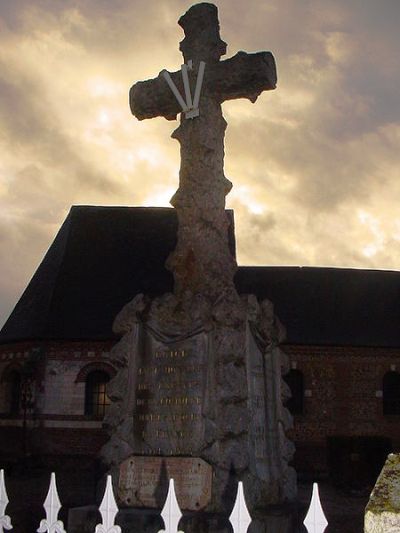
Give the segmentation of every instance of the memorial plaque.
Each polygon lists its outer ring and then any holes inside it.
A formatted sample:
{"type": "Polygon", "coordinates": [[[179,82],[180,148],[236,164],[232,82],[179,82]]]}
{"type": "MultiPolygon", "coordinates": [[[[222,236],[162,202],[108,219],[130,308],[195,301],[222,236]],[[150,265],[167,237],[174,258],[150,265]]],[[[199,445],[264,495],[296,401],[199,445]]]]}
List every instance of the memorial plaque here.
{"type": "Polygon", "coordinates": [[[132,456],[121,464],[119,477],[118,494],[120,501],[128,506],[139,507],[159,508],[163,505],[168,489],[168,480],[173,477],[178,502],[181,509],[194,511],[204,508],[209,502],[211,498],[212,467],[201,459],[182,457],[177,458],[145,457],[132,456]]]}
{"type": "Polygon", "coordinates": [[[134,452],[140,455],[161,455],[166,456],[189,455],[197,455],[197,447],[203,440],[204,425],[203,410],[207,387],[207,366],[208,338],[206,332],[198,333],[176,343],[167,344],[158,340],[151,331],[145,330],[143,334],[145,340],[143,349],[139,356],[136,380],[135,402],[133,410],[133,422],[135,443],[134,452]]]}

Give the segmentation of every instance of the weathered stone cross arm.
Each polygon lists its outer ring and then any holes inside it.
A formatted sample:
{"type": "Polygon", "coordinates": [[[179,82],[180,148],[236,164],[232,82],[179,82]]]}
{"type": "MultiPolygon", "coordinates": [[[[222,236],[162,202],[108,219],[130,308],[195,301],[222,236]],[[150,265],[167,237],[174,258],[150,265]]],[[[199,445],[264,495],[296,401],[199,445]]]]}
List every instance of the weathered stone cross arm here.
{"type": "MultiPolygon", "coordinates": [[[[206,63],[202,94],[212,98],[221,103],[226,100],[241,98],[247,98],[254,103],[262,91],[275,89],[277,80],[275,63],[273,55],[269,52],[261,52],[250,54],[241,51],[231,58],[223,61],[206,63]]],[[[161,116],[173,121],[182,110],[164,78],[162,70],[156,79],[138,82],[130,88],[130,108],[134,116],[140,120],[161,116]]],[[[170,73],[172,80],[182,95],[184,95],[184,90],[181,71],[170,73]]],[[[194,73],[190,78],[191,86],[194,87],[197,68],[194,68],[194,73]]]]}

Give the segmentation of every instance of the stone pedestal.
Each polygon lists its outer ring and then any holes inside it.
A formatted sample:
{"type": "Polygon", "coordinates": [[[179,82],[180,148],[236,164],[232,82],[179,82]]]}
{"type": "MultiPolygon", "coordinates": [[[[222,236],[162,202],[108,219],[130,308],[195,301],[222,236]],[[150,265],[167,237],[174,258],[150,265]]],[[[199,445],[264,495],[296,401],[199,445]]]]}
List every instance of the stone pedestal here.
{"type": "Polygon", "coordinates": [[[112,402],[105,422],[112,436],[101,453],[113,472],[114,488],[120,503],[137,507],[161,507],[167,495],[169,477],[177,477],[176,492],[182,510],[229,514],[233,507],[238,480],[242,480],[249,509],[253,511],[294,499],[296,494],[294,470],[287,465],[295,449],[284,435],[292,419],[282,404],[284,389],[281,377],[282,370],[287,364],[286,357],[277,345],[283,332],[273,313],[272,306],[267,300],[260,305],[254,297],[221,300],[218,305],[209,307],[206,300],[198,296],[183,303],[170,293],[152,302],[140,294],[122,310],[115,323],[115,329],[125,334],[111,353],[114,364],[122,368],[107,388],[112,402]]]}
{"type": "MultiPolygon", "coordinates": [[[[122,509],[118,514],[115,521],[116,525],[120,526],[123,533],[156,533],[164,528],[164,524],[159,512],[152,510],[148,510],[122,509]]],[[[101,520],[100,514],[95,506],[85,506],[70,509],[68,516],[68,533],[93,533],[97,524],[99,524],[101,520]]]]}
{"type": "Polygon", "coordinates": [[[371,494],[365,512],[364,533],[395,533],[400,531],[400,454],[390,454],[386,462],[371,494]]]}
{"type": "Polygon", "coordinates": [[[93,533],[96,525],[100,523],[101,517],[97,507],[94,505],[89,505],[69,509],[68,515],[68,533],[93,533]]]}

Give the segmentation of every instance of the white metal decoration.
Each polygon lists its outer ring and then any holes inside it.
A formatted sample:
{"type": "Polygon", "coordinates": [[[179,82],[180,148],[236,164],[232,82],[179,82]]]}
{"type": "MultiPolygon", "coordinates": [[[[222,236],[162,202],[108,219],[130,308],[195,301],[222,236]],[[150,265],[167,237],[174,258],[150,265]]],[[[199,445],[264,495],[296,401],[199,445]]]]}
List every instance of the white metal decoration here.
{"type": "Polygon", "coordinates": [[[0,533],[4,533],[4,529],[8,530],[12,529],[11,520],[9,516],[5,514],[5,510],[9,502],[8,497],[6,490],[4,478],[4,472],[2,468],[0,471],[0,533]]]}
{"type": "Polygon", "coordinates": [[[234,533],[246,533],[249,526],[252,520],[248,510],[244,496],[243,483],[239,481],[237,494],[235,503],[234,507],[230,516],[230,521],[233,527],[234,533]]]}
{"type": "Polygon", "coordinates": [[[46,512],[46,519],[41,520],[39,528],[37,530],[38,533],[66,533],[64,529],[64,525],[62,521],[58,519],[58,515],[61,505],[57,491],[55,473],[51,473],[51,477],[49,489],[46,499],[43,505],[46,512]]]}
{"type": "Polygon", "coordinates": [[[174,480],[171,478],[169,482],[169,488],[168,493],[161,515],[163,519],[165,528],[164,530],[159,530],[159,533],[185,533],[182,531],[178,531],[178,523],[182,516],[181,510],[177,501],[174,486],[174,480]]]}
{"type": "Polygon", "coordinates": [[[303,523],[306,527],[309,533],[324,533],[328,523],[322,508],[320,501],[319,495],[318,484],[313,482],[313,487],[312,496],[309,509],[307,514],[303,523]]]}
{"type": "Polygon", "coordinates": [[[119,525],[115,525],[115,517],[119,510],[116,503],[112,486],[112,479],[111,475],[107,475],[107,480],[106,487],[103,499],[99,508],[102,518],[102,524],[98,524],[95,529],[95,533],[121,533],[121,529],[119,525]]]}
{"type": "Polygon", "coordinates": [[[191,93],[188,74],[188,70],[193,70],[193,63],[190,59],[187,64],[183,64],[181,67],[182,76],[184,87],[186,102],[182,97],[172,79],[168,71],[163,70],[162,73],[171,90],[185,114],[186,119],[192,119],[199,116],[199,103],[205,68],[205,62],[200,60],[196,82],[195,91],[193,99],[191,93]]]}

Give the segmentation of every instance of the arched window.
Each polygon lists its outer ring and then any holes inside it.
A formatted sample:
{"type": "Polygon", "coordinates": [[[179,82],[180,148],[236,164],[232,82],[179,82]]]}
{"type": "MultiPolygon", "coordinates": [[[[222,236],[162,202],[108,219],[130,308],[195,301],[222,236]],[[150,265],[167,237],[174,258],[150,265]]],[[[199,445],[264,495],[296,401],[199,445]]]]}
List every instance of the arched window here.
{"type": "Polygon", "coordinates": [[[17,370],[10,370],[7,374],[4,380],[6,388],[6,412],[11,415],[15,415],[19,414],[21,405],[21,383],[22,385],[21,373],[17,370]]]}
{"type": "Polygon", "coordinates": [[[285,381],[289,387],[291,392],[291,398],[286,402],[286,406],[293,415],[298,414],[302,414],[303,412],[304,385],[304,381],[302,372],[296,369],[291,369],[287,374],[283,376],[285,381]]]}
{"type": "Polygon", "coordinates": [[[106,385],[111,378],[107,372],[100,370],[95,370],[87,374],[85,386],[85,415],[103,417],[105,414],[107,407],[111,402],[106,393],[106,385]]]}
{"type": "Polygon", "coordinates": [[[400,374],[395,371],[389,371],[384,375],[383,380],[383,415],[400,415],[400,374]]]}

